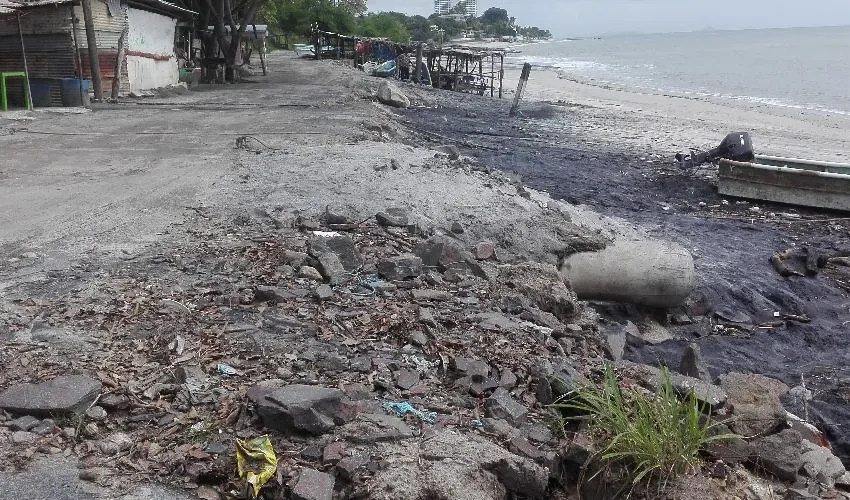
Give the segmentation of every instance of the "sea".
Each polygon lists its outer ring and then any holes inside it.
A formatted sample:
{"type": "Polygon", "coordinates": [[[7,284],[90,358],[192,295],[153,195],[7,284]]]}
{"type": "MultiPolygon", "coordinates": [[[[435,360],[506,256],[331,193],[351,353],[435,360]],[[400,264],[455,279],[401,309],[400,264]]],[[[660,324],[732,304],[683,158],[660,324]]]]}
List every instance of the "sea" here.
{"type": "Polygon", "coordinates": [[[506,62],[513,63],[530,62],[534,66],[556,69],[583,81],[603,85],[631,88],[709,100],[740,101],[763,105],[804,110],[850,118],[850,26],[836,27],[792,28],[727,31],[713,31],[644,35],[610,36],[529,44],[518,47],[521,53],[510,55],[506,62]]]}

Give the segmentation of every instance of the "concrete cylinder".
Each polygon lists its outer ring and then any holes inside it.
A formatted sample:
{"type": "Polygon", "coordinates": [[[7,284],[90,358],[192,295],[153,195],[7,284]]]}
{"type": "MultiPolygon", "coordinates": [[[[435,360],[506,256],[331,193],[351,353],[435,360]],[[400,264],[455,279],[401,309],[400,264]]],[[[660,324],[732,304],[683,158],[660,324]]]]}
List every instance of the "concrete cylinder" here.
{"type": "Polygon", "coordinates": [[[673,243],[660,241],[624,241],[615,243],[601,251],[574,254],[566,258],[561,268],[561,272],[579,298],[585,300],[600,300],[631,303],[662,308],[672,308],[681,304],[692,293],[694,281],[694,267],[692,255],[684,248],[673,243]]]}

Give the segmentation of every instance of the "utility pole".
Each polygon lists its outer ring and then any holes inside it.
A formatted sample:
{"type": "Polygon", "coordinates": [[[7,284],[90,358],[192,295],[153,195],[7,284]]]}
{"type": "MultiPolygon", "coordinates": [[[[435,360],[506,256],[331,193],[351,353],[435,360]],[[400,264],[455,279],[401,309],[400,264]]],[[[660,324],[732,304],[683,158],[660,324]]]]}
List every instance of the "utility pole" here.
{"type": "Polygon", "coordinates": [[[103,91],[102,86],[97,44],[93,19],[91,4],[91,0],[82,0],[82,3],[88,48],[89,60],[95,100],[102,101],[103,97],[103,91]]]}

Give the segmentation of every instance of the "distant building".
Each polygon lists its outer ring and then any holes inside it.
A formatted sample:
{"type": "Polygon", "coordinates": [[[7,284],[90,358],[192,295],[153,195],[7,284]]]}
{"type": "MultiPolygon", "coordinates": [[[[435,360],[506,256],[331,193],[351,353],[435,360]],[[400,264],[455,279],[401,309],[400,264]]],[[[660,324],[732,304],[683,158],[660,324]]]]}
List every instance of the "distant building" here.
{"type": "Polygon", "coordinates": [[[435,12],[440,15],[446,15],[451,13],[453,9],[454,9],[460,5],[463,9],[464,13],[466,17],[477,17],[477,0],[434,0],[434,4],[435,12]]]}

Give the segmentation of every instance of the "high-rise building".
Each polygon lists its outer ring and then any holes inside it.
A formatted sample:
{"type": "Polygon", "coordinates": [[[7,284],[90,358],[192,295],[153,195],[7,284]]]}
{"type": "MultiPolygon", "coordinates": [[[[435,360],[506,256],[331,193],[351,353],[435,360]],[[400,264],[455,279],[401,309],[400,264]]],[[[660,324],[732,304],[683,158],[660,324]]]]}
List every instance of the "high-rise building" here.
{"type": "Polygon", "coordinates": [[[472,16],[477,17],[477,0],[434,0],[434,8],[436,13],[442,15],[450,14],[455,7],[462,6],[464,13],[467,17],[472,16]]]}

